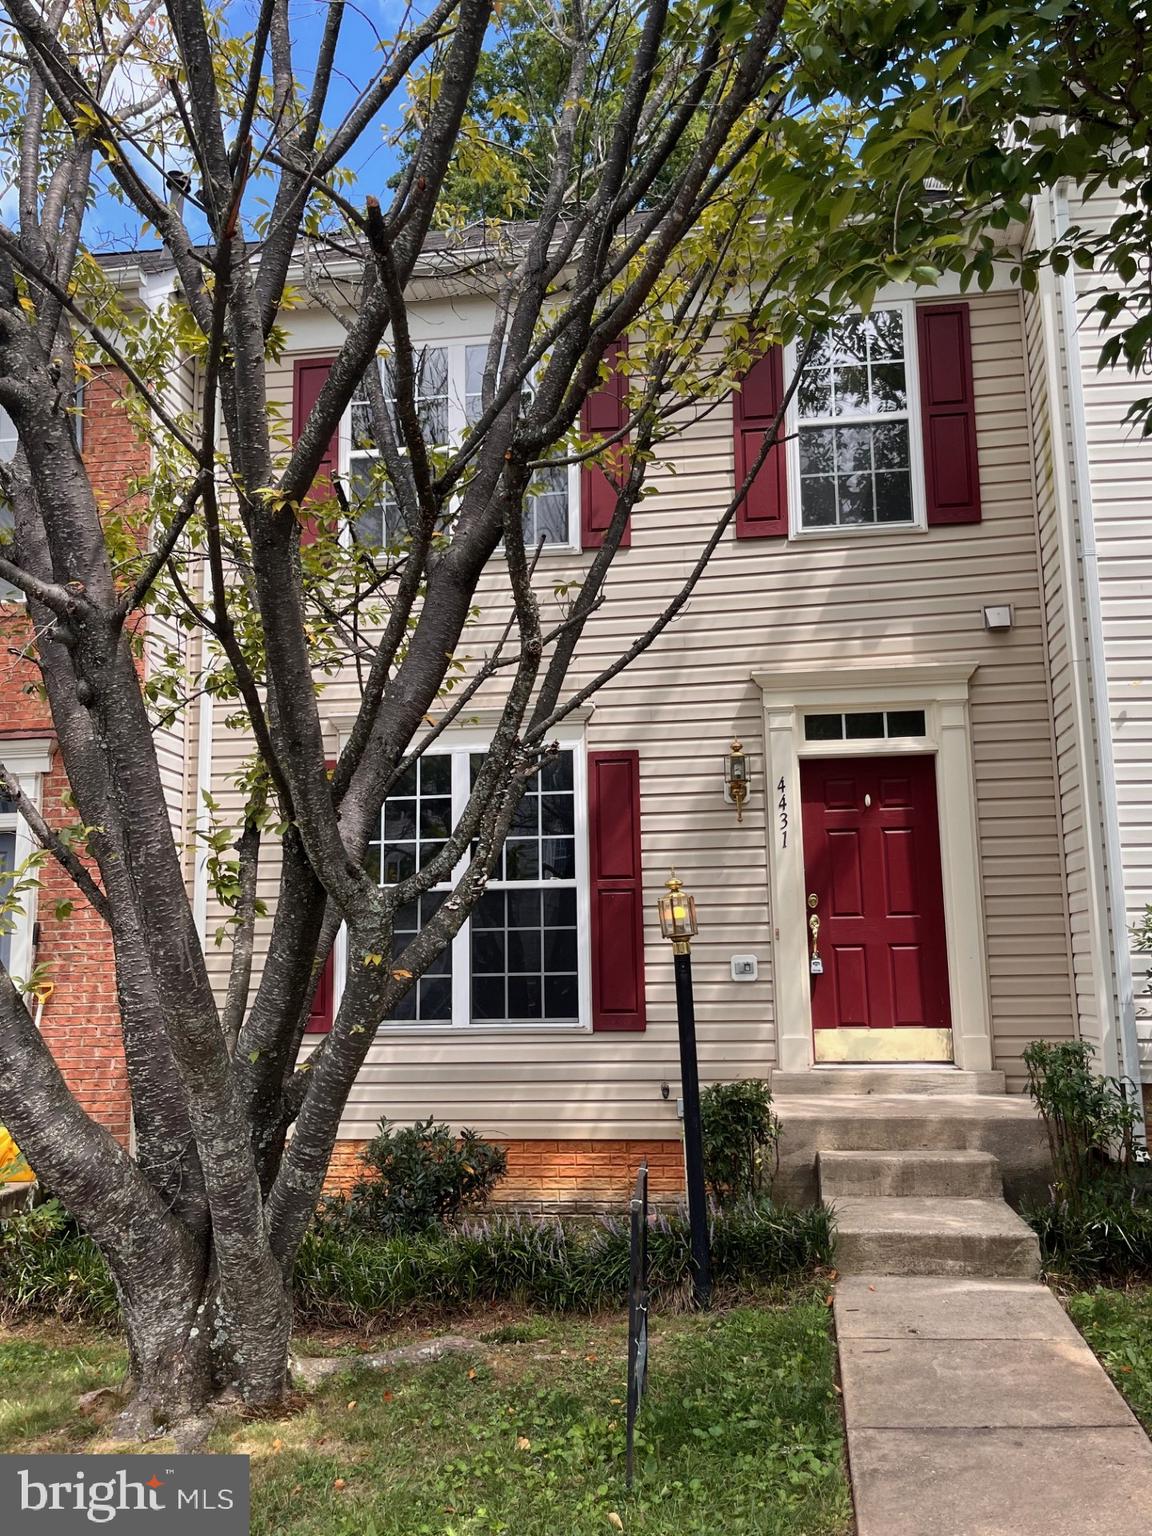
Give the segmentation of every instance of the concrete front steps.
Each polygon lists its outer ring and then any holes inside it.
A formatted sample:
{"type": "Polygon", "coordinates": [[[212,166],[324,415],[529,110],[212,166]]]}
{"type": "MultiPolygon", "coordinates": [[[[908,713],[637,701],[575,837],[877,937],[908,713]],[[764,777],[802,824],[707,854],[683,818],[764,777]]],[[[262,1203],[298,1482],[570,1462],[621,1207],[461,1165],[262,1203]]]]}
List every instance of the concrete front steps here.
{"type": "Polygon", "coordinates": [[[1041,1269],[1036,1234],[1003,1200],[998,1160],[980,1150],[829,1150],[818,1153],[821,1198],[834,1212],[836,1223],[835,1265],[842,1273],[917,1276],[974,1276],[1009,1279],[1036,1279],[1041,1269]]]}
{"type": "Polygon", "coordinates": [[[844,1274],[872,1273],[897,1276],[975,1276],[989,1278],[1037,1279],[1041,1268],[1036,1233],[1002,1200],[919,1198],[848,1198],[832,1202],[836,1218],[835,1265],[844,1274]]]}
{"type": "Polygon", "coordinates": [[[818,1156],[821,1197],[826,1200],[850,1197],[920,1198],[951,1197],[1000,1200],[1003,1193],[999,1162],[990,1152],[963,1149],[938,1151],[882,1150],[822,1150],[818,1156]]]}
{"type": "MultiPolygon", "coordinates": [[[[1023,1095],[1005,1093],[1003,1074],[928,1067],[886,1068],[819,1067],[804,1073],[772,1073],[770,1084],[781,1127],[779,1174],[774,1188],[781,1199],[796,1205],[816,1203],[822,1196],[817,1164],[820,1153],[930,1154],[977,1153],[994,1160],[1008,1201],[1016,1206],[1026,1197],[1043,1198],[1051,1179],[1050,1153],[1044,1130],[1031,1101],[1023,1095]]],[[[907,1159],[888,1162],[875,1188],[868,1185],[869,1167],[857,1160],[836,1170],[836,1177],[858,1182],[851,1187],[841,1182],[836,1196],[930,1196],[962,1193],[943,1161],[931,1163],[933,1182],[927,1183],[929,1164],[907,1159]]],[[[966,1189],[970,1197],[991,1198],[1000,1193],[1000,1182],[990,1188],[987,1171],[966,1189]]]]}

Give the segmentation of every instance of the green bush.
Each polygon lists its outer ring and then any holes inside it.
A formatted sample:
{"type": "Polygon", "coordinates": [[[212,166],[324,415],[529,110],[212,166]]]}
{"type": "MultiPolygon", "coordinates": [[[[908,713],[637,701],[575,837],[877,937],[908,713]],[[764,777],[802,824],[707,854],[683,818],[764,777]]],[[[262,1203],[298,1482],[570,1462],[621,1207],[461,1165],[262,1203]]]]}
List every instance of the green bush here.
{"type": "Polygon", "coordinates": [[[495,1186],[506,1173],[506,1152],[465,1128],[457,1136],[447,1125],[429,1120],[406,1127],[395,1127],[385,1118],[380,1121],[378,1133],[365,1147],[361,1159],[368,1173],[354,1185],[347,1199],[328,1203],[328,1220],[362,1231],[395,1234],[413,1234],[453,1221],[487,1202],[495,1186]]]}
{"type": "MultiPolygon", "coordinates": [[[[393,1318],[409,1312],[507,1301],[552,1311],[593,1311],[625,1304],[629,1272],[629,1233],[626,1221],[606,1216],[595,1222],[538,1222],[523,1218],[499,1218],[407,1236],[379,1236],[319,1223],[305,1240],[296,1269],[295,1296],[299,1316],[316,1323],[356,1325],[393,1318]]],[[[762,1202],[743,1202],[716,1212],[712,1224],[713,1270],[717,1283],[749,1287],[797,1276],[831,1260],[831,1218],[820,1206],[793,1211],[762,1202]]],[[[656,1216],[649,1230],[650,1279],[656,1308],[676,1306],[689,1290],[689,1234],[684,1216],[656,1216]]]]}
{"type": "Polygon", "coordinates": [[[1055,1177],[1049,1202],[1027,1206],[1024,1213],[1038,1235],[1045,1271],[1072,1279],[1120,1283],[1152,1275],[1152,1193],[1146,1171],[1136,1162],[1137,1088],[1124,1080],[1106,1077],[1092,1070],[1093,1047],[1085,1042],[1032,1042],[1024,1051],[1031,1095],[1045,1124],[1055,1177]]]}
{"type": "Polygon", "coordinates": [[[1145,1184],[1115,1180],[1093,1187],[1076,1205],[1067,1199],[1028,1207],[1024,1213],[1038,1235],[1045,1272],[1075,1280],[1121,1285],[1137,1280],[1152,1280],[1152,1193],[1145,1184]]]}
{"type": "Polygon", "coordinates": [[[1134,1140],[1139,1118],[1135,1095],[1140,1091],[1132,1083],[1098,1074],[1092,1066],[1093,1046],[1078,1040],[1054,1044],[1034,1040],[1023,1052],[1028,1075],[1028,1089],[1045,1124],[1055,1175],[1055,1196],[1078,1214],[1096,1191],[1119,1177],[1125,1180],[1134,1166],[1134,1140]]]}
{"type": "Polygon", "coordinates": [[[765,1080],[751,1079],[710,1085],[700,1094],[704,1169],[709,1190],[719,1205],[727,1205],[744,1200],[753,1200],[770,1190],[778,1169],[780,1122],[771,1109],[771,1094],[765,1080]]]}
{"type": "MultiPolygon", "coordinates": [[[[344,1326],[494,1302],[510,1302],[554,1312],[592,1312],[625,1304],[629,1280],[629,1226],[615,1216],[569,1223],[501,1217],[407,1234],[379,1234],[319,1220],[303,1242],[294,1277],[294,1299],[299,1320],[344,1326]]],[[[118,1315],[114,1287],[99,1251],[53,1203],[15,1216],[0,1227],[0,1321],[50,1316],[111,1325],[118,1315]]],[[[764,1202],[744,1202],[716,1212],[712,1224],[713,1270],[717,1284],[750,1288],[802,1275],[830,1261],[832,1238],[830,1215],[819,1206],[792,1211],[764,1202]]],[[[655,1215],[649,1230],[650,1278],[656,1307],[678,1307],[690,1292],[689,1235],[684,1215],[655,1215]]]]}
{"type": "Polygon", "coordinates": [[[58,1202],[50,1200],[39,1206],[15,1214],[0,1223],[0,1321],[11,1321],[24,1316],[52,1316],[66,1321],[112,1323],[118,1317],[118,1304],[112,1278],[96,1245],[80,1231],[58,1202]]]}

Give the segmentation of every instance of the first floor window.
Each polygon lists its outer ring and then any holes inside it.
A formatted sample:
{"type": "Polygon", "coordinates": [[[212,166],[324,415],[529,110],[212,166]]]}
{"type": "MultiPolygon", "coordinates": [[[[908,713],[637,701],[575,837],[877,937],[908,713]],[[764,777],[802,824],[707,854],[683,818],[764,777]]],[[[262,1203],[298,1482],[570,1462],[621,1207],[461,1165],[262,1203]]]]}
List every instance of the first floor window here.
{"type": "MultiPolygon", "coordinates": [[[[582,763],[574,746],[564,746],[548,758],[527,787],[487,889],[449,947],[412,986],[386,1024],[487,1025],[574,1025],[584,1018],[582,954],[586,939],[580,895],[587,882],[582,763]]],[[[393,884],[411,875],[439,851],[466,804],[485,755],[471,746],[425,754],[397,785],[383,807],[379,839],[369,848],[370,867],[382,884],[393,884]]],[[[398,956],[451,892],[452,880],[447,880],[397,912],[393,955],[398,956]]]]}
{"type": "Polygon", "coordinates": [[[902,304],[875,310],[868,316],[851,315],[818,336],[799,377],[793,404],[798,463],[798,522],[801,530],[812,530],[909,524],[916,520],[913,466],[914,350],[911,306],[902,304]]]}
{"type": "MultiPolygon", "coordinates": [[[[416,397],[422,435],[430,451],[456,448],[482,414],[482,390],[487,344],[424,345],[416,353],[416,397]]],[[[397,547],[408,536],[397,501],[381,471],[379,451],[366,389],[362,385],[350,408],[349,469],[354,500],[360,509],[355,523],[357,536],[371,547],[397,547]]],[[[572,547],[573,486],[579,481],[569,466],[543,467],[535,473],[525,496],[523,509],[525,541],[530,550],[541,544],[572,547]]],[[[381,365],[384,398],[400,442],[394,414],[395,387],[392,363],[387,359],[381,365]]]]}

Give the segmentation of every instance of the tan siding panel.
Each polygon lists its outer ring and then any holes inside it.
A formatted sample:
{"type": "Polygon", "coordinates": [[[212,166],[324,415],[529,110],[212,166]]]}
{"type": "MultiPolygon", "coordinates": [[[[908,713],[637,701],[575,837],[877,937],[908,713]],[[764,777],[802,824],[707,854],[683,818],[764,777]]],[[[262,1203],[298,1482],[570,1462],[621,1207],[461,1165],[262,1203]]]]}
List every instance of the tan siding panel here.
{"type": "MultiPolygon", "coordinates": [[[[670,954],[655,930],[655,902],[672,862],[693,886],[703,927],[694,949],[703,1079],[763,1074],[775,1061],[774,987],[765,844],[761,701],[753,676],[784,663],[835,666],[848,658],[880,664],[974,658],[971,709],[996,1061],[1020,1086],[1022,1047],[1035,1036],[1066,1037],[1074,1028],[1044,624],[1051,596],[1039,573],[1021,305],[1013,293],[971,301],[984,522],[976,527],[802,541],[724,539],[685,615],[629,671],[599,692],[586,732],[587,746],[640,749],[649,1029],[639,1035],[490,1031],[388,1033],[377,1037],[348,1109],[342,1135],[361,1136],[381,1113],[402,1120],[432,1113],[499,1135],[638,1136],[677,1134],[675,1020],[670,954]],[[752,755],[752,794],[742,825],[722,799],[721,757],[734,733],[752,755]],[[985,633],[981,613],[985,603],[1012,603],[1016,626],[1005,637],[985,633]],[[756,953],[761,977],[750,985],[730,981],[730,956],[756,953]]],[[[726,406],[688,424],[664,454],[677,473],[655,472],[656,493],[634,514],[633,547],[618,557],[607,602],[580,646],[571,682],[577,686],[630,643],[676,591],[732,487],[730,419],[726,406]]],[[[546,622],[556,614],[553,584],[579,578],[585,557],[554,552],[541,561],[540,592],[546,622]]],[[[501,613],[502,574],[496,562],[467,651],[478,657],[493,640],[501,613]]],[[[221,731],[216,745],[217,793],[231,806],[224,779],[247,749],[243,740],[221,731]]],[[[349,678],[326,688],[322,708],[333,717],[354,707],[354,689],[349,678]]],[[[218,951],[209,958],[222,987],[228,958],[218,951]]],[[[273,387],[286,401],[291,377],[285,368],[273,387]]]]}

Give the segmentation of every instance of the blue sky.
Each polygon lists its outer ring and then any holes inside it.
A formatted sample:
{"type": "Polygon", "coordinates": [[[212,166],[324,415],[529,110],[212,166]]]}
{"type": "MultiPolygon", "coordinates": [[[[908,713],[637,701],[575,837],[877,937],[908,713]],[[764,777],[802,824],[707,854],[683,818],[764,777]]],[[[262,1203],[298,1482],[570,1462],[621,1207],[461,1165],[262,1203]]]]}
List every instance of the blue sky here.
{"type": "MultiPolygon", "coordinates": [[[[338,124],[382,61],[381,43],[387,43],[402,25],[411,26],[424,9],[421,3],[410,8],[396,0],[357,0],[346,5],[340,46],[328,100],[327,125],[338,124]]],[[[398,166],[398,155],[386,139],[401,123],[405,101],[399,93],[367,130],[347,164],[356,173],[358,197],[373,193],[385,199],[388,180],[398,166]]],[[[132,211],[106,192],[99,196],[90,219],[89,234],[94,249],[124,248],[135,243],[155,247],[156,237],[146,230],[141,237],[139,223],[132,211]]],[[[324,0],[294,0],[291,11],[293,43],[298,76],[305,91],[311,86],[314,61],[322,33],[327,6],[324,0]]],[[[252,32],[258,7],[254,0],[231,0],[228,9],[229,26],[237,36],[252,32]]],[[[169,168],[176,168],[180,162],[174,157],[169,168]]]]}

